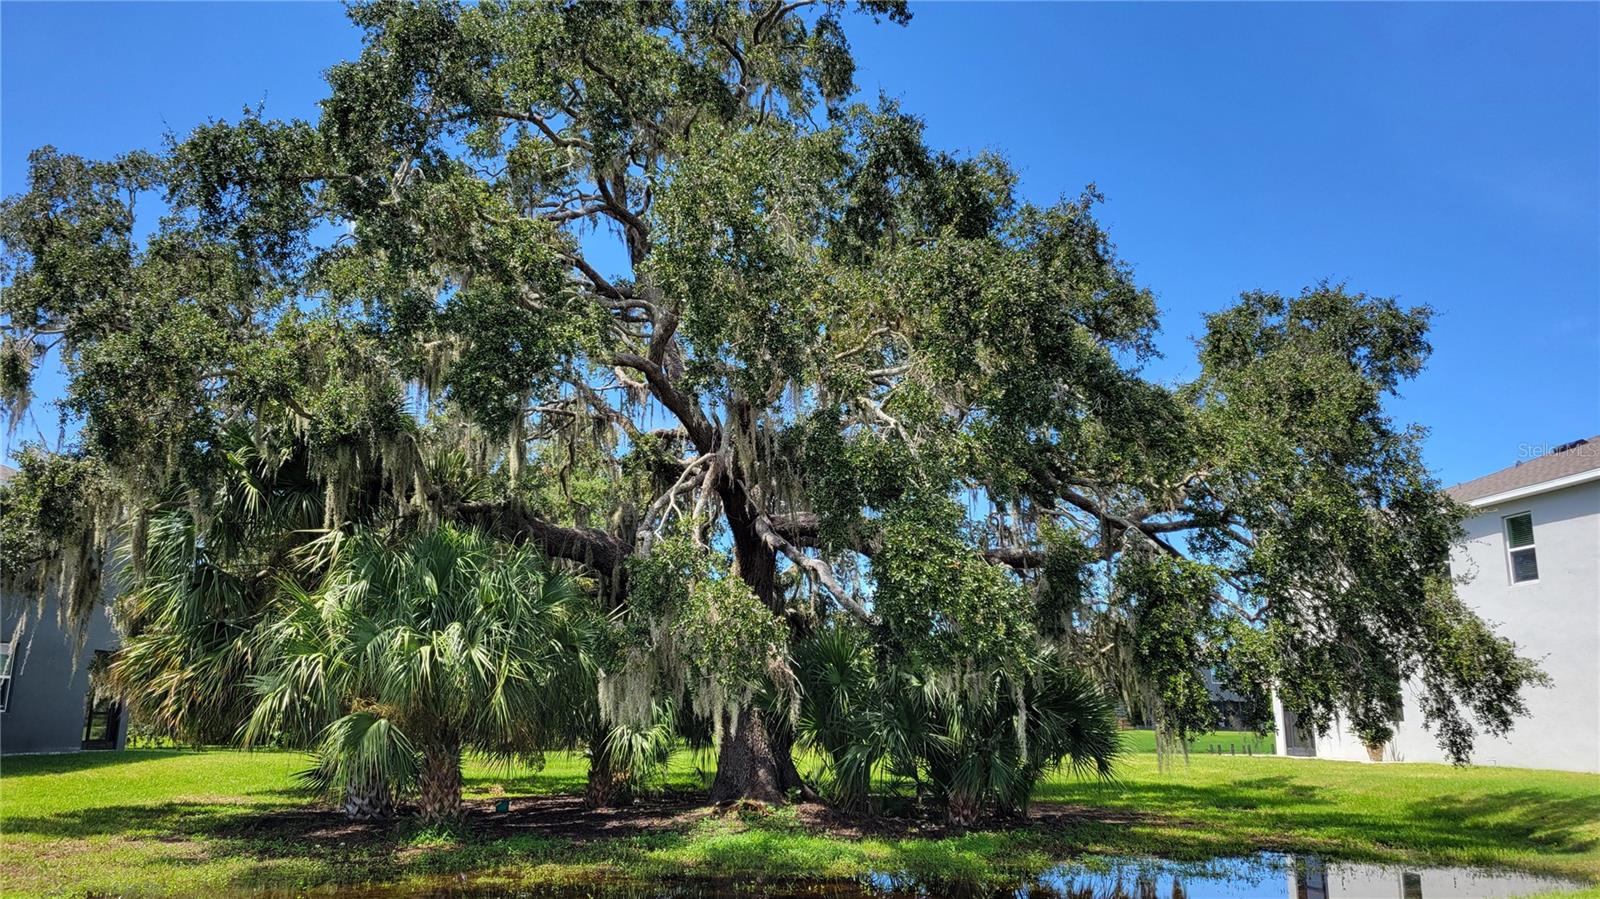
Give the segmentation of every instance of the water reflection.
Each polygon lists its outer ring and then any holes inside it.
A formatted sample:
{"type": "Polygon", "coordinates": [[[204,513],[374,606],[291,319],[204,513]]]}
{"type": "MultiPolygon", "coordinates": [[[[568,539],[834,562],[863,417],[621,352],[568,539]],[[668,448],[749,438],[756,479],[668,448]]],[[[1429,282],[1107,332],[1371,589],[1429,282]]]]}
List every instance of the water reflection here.
{"type": "Polygon", "coordinates": [[[1276,854],[1216,861],[1198,866],[1149,861],[1126,860],[1114,862],[1105,871],[1087,871],[1080,865],[1063,865],[1048,872],[1036,881],[1006,894],[1020,899],[1256,899],[1497,899],[1574,888],[1576,883],[1512,872],[1449,868],[1411,868],[1324,861],[1314,857],[1299,859],[1276,854]]]}
{"type": "Polygon", "coordinates": [[[1027,881],[1000,886],[925,882],[895,874],[876,874],[862,880],[826,881],[777,881],[695,878],[650,882],[604,880],[558,886],[507,886],[481,887],[451,884],[364,887],[327,894],[345,899],[397,899],[402,896],[432,899],[486,899],[490,897],[522,897],[542,899],[1500,899],[1579,887],[1578,883],[1511,872],[1453,868],[1404,868],[1265,854],[1250,857],[1218,859],[1201,864],[1175,863],[1157,859],[1093,859],[1059,865],[1027,881]]]}

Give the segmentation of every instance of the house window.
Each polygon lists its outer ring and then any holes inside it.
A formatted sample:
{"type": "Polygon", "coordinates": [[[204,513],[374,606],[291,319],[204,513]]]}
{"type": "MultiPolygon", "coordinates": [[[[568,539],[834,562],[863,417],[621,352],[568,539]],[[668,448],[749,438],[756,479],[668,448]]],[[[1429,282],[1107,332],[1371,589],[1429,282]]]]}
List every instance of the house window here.
{"type": "Polygon", "coordinates": [[[16,634],[11,639],[0,643],[0,712],[5,712],[9,705],[9,695],[12,682],[12,676],[15,654],[16,634]]]}
{"type": "Polygon", "coordinates": [[[1534,533],[1531,513],[1521,513],[1504,518],[1505,524],[1510,582],[1516,584],[1537,581],[1539,576],[1534,533]]]}

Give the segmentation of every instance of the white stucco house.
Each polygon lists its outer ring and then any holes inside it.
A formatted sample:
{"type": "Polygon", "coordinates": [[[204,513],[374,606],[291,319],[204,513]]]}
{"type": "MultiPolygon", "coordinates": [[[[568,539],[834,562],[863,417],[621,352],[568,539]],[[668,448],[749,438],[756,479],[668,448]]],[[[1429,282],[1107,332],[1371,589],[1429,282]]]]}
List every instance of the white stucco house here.
{"type": "MultiPolygon", "coordinates": [[[[1501,635],[1515,641],[1524,655],[1537,660],[1552,679],[1551,686],[1531,688],[1525,696],[1530,714],[1502,739],[1478,735],[1472,763],[1600,773],[1600,435],[1562,445],[1511,467],[1450,488],[1448,492],[1475,512],[1465,523],[1467,541],[1451,558],[1452,573],[1471,580],[1457,588],[1462,598],[1501,635]]],[[[1348,729],[1338,723],[1329,734],[1308,734],[1274,701],[1277,754],[1369,761],[1369,751],[1348,729]]],[[[1392,741],[1382,749],[1384,761],[1448,762],[1433,734],[1424,729],[1415,695],[1407,687],[1402,718],[1392,741]]]]}

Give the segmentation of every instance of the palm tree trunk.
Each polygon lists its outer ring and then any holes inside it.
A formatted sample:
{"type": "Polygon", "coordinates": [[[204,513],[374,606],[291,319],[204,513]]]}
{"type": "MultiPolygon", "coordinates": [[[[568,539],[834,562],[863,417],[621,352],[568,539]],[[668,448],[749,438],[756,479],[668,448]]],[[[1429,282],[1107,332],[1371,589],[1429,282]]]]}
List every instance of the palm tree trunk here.
{"type": "Polygon", "coordinates": [[[603,724],[597,728],[597,736],[591,738],[589,755],[590,761],[584,797],[584,805],[589,808],[607,808],[628,804],[632,799],[632,772],[617,765],[610,750],[609,729],[603,724]]]}
{"type": "Polygon", "coordinates": [[[977,821],[983,810],[983,802],[981,796],[951,793],[946,799],[946,813],[948,821],[952,824],[962,826],[969,826],[977,821]]]}
{"type": "Polygon", "coordinates": [[[376,776],[365,780],[351,778],[346,782],[344,796],[344,812],[347,819],[353,821],[369,821],[386,819],[393,814],[393,798],[387,784],[376,776]]]}
{"type": "Polygon", "coordinates": [[[426,824],[446,824],[458,821],[463,815],[461,765],[461,750],[458,742],[450,739],[425,744],[419,782],[419,817],[426,824]]]}

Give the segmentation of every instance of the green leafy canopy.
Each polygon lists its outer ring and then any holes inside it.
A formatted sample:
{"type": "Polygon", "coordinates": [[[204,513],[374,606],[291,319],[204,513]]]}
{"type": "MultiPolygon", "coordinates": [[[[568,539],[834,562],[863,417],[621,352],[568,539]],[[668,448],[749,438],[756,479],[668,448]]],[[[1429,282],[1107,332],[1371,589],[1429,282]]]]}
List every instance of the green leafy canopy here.
{"type": "MultiPolygon", "coordinates": [[[[890,101],[860,102],[846,33],[870,17],[905,25],[911,14],[897,3],[384,3],[352,4],[364,49],[331,69],[317,121],[274,121],[258,109],[175,136],[162,149],[94,162],[45,148],[32,155],[28,189],[0,204],[5,345],[0,367],[10,423],[22,415],[40,359],[58,360],[69,380],[61,411],[83,427],[67,454],[31,453],[5,499],[6,554],[43,565],[75,548],[124,541],[139,605],[126,653],[172,675],[156,706],[173,726],[199,733],[237,728],[237,698],[202,710],[197,683],[226,671],[271,677],[257,653],[226,651],[222,635],[174,634],[170,611],[194,596],[192,575],[149,563],[152,520],[181,512],[200,536],[187,564],[240,582],[240,628],[288,626],[275,584],[326,597],[341,539],[406,540],[448,525],[540,552],[608,621],[594,677],[571,701],[611,725],[655,726],[666,708],[684,709],[684,729],[772,736],[721,741],[739,795],[771,795],[787,778],[786,726],[761,703],[803,707],[809,676],[795,649],[833,627],[855,627],[875,679],[961,747],[977,721],[1020,720],[1008,768],[1030,783],[1029,728],[1049,720],[1051,694],[1097,718],[1076,677],[1177,738],[1213,724],[1201,674],[1211,668],[1263,710],[1268,689],[1316,726],[1345,715],[1367,739],[1386,737],[1405,682],[1423,685],[1425,717],[1455,758],[1467,759],[1475,729],[1504,733],[1539,672],[1456,598],[1445,566],[1462,517],[1421,458],[1421,429],[1393,422],[1384,405],[1427,361],[1430,311],[1321,281],[1296,294],[1249,293],[1207,319],[1192,382],[1158,384],[1141,373],[1159,328],[1158,306],[1099,221],[1093,185],[1045,206],[1023,201],[1002,155],[956,156],[927,146],[922,123],[890,101]],[[97,514],[61,514],[63,492],[92,481],[97,514]],[[134,226],[140,197],[162,212],[144,240],[134,226]]],[[[969,778],[952,803],[1014,809],[1027,791],[969,778]]],[[[383,707],[410,708],[370,671],[357,694],[383,707]]],[[[557,739],[607,745],[574,722],[557,739]]]]}

